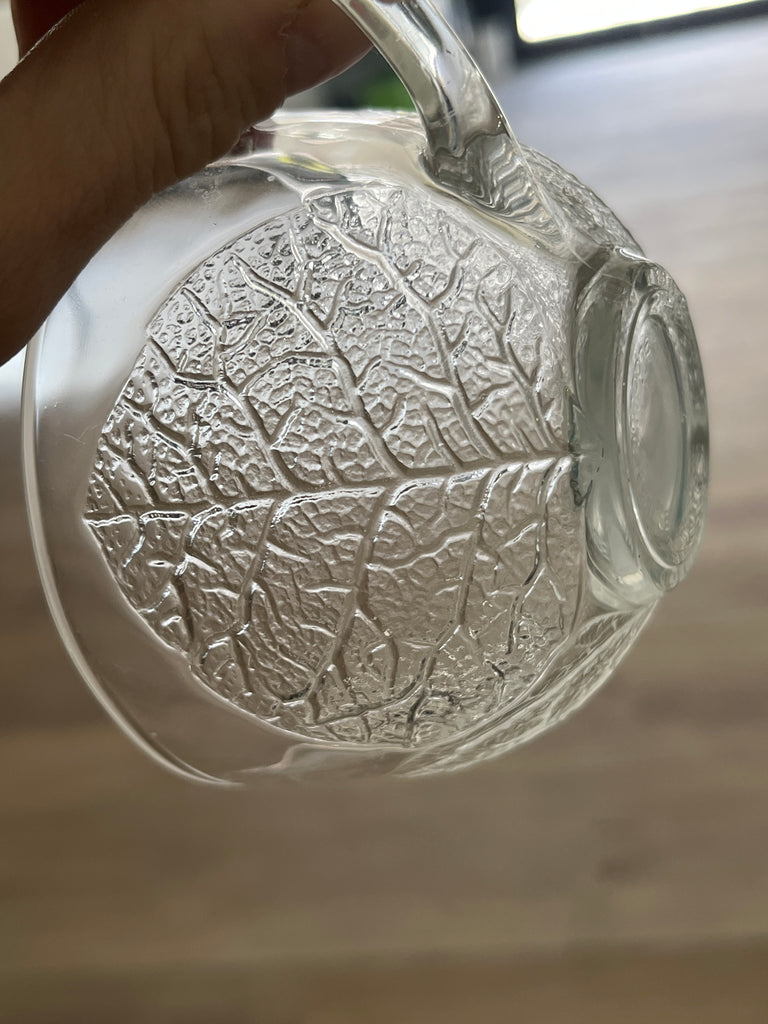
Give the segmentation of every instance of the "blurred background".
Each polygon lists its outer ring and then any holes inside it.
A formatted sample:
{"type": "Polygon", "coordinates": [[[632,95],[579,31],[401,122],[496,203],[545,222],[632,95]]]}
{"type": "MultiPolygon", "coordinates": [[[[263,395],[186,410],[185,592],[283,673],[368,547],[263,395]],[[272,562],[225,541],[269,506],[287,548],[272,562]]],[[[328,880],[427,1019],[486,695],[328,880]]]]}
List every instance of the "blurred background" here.
{"type": "MultiPolygon", "coordinates": [[[[768,334],[768,19],[760,2],[692,15],[696,0],[632,2],[533,0],[503,5],[487,2],[446,6],[492,79],[516,133],[584,179],[617,211],[649,253],[672,272],[689,299],[708,378],[712,435],[711,509],[704,547],[691,577],[669,597],[611,684],[567,724],[527,747],[467,774],[431,780],[325,785],[266,780],[250,792],[220,792],[185,784],[150,763],[107,721],[71,668],[46,613],[32,558],[23,505],[19,450],[20,360],[0,369],[0,1021],[16,1024],[67,1024],[81,1021],[298,1024],[516,1022],[539,1024],[766,1024],[768,1017],[768,334]]],[[[380,63],[371,58],[339,82],[299,103],[402,103],[380,63]]],[[[0,58],[5,72],[15,59],[7,3],[0,3],[0,58]]]]}

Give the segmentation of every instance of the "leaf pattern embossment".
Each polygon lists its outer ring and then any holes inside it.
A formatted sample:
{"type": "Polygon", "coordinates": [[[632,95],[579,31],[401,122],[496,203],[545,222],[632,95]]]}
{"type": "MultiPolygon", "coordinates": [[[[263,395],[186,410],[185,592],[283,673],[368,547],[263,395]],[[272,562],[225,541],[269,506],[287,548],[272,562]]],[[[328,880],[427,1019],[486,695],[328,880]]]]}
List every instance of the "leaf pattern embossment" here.
{"type": "Polygon", "coordinates": [[[103,429],[86,501],[85,517],[122,592],[158,637],[184,655],[196,680],[245,712],[303,736],[336,741],[414,746],[448,739],[520,700],[569,640],[578,603],[582,522],[569,488],[573,461],[567,434],[568,369],[563,364],[558,322],[567,286],[545,262],[528,271],[456,212],[416,192],[372,184],[318,195],[234,240],[201,264],[169,297],[148,327],[148,340],[103,429]]]}

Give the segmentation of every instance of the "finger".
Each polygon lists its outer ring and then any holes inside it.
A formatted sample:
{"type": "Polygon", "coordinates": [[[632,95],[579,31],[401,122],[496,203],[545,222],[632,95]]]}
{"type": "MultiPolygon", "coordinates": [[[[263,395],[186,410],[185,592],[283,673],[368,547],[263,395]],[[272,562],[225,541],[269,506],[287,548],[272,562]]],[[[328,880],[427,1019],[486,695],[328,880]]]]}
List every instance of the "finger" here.
{"type": "MultiPolygon", "coordinates": [[[[10,0],[20,54],[24,54],[56,24],[78,6],[82,0],[10,0]]],[[[301,18],[307,28],[299,30],[302,34],[316,32],[318,38],[343,44],[345,40],[352,40],[354,45],[360,47],[359,31],[353,27],[350,19],[343,15],[329,0],[325,2],[313,4],[301,18]]],[[[254,4],[258,0],[243,0],[254,4]]]]}
{"type": "Polygon", "coordinates": [[[4,150],[0,168],[0,281],[0,357],[6,358],[25,343],[90,256],[151,194],[190,174],[226,151],[248,124],[268,116],[291,90],[305,87],[338,71],[367,48],[365,43],[327,0],[216,0],[87,0],[54,29],[0,84],[0,133],[4,150]]]}
{"type": "Polygon", "coordinates": [[[286,90],[288,95],[307,89],[338,74],[350,64],[349,53],[354,54],[355,59],[370,48],[370,42],[333,0],[314,0],[300,10],[293,22],[287,41],[287,71],[286,90]]]}
{"type": "Polygon", "coordinates": [[[77,6],[80,0],[11,0],[11,6],[20,55],[24,54],[58,22],[77,6]]]}
{"type": "MultiPolygon", "coordinates": [[[[289,41],[287,94],[292,94],[311,87],[341,72],[349,63],[349,53],[359,56],[371,44],[361,36],[360,31],[332,0],[317,0],[297,14],[289,41]],[[338,54],[338,59],[333,60],[333,54],[338,54]]],[[[27,53],[48,31],[80,5],[83,0],[10,0],[20,55],[27,53]]],[[[243,0],[254,4],[258,0],[243,0]]]]}

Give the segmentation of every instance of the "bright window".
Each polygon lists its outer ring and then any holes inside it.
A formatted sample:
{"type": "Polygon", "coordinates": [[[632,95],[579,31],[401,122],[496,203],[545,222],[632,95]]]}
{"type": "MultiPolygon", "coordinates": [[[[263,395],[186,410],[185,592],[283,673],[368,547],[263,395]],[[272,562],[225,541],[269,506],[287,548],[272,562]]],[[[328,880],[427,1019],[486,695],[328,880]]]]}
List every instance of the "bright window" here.
{"type": "Polygon", "coordinates": [[[517,18],[519,35],[525,43],[535,43],[604,31],[620,27],[749,4],[755,0],[517,0],[517,18]]]}

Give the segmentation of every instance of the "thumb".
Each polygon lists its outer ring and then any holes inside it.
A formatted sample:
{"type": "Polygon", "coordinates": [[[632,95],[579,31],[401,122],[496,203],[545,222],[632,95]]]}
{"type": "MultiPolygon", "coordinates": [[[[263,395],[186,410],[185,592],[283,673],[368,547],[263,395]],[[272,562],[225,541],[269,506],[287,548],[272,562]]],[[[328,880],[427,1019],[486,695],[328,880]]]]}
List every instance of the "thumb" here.
{"type": "Polygon", "coordinates": [[[305,88],[341,70],[367,48],[360,34],[329,0],[114,0],[87,0],[50,32],[0,84],[0,135],[3,151],[0,173],[0,361],[9,357],[28,340],[85,263],[112,233],[155,192],[188,175],[227,150],[247,125],[268,116],[290,92],[305,88]]]}

